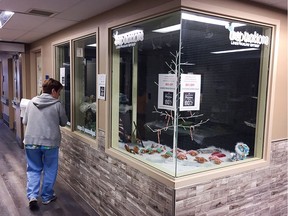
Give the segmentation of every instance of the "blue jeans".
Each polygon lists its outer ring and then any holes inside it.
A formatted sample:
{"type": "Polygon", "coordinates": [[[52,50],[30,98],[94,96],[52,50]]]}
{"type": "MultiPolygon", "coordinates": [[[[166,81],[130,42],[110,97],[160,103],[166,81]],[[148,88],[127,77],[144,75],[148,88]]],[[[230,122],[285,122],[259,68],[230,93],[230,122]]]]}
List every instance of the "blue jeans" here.
{"type": "Polygon", "coordinates": [[[53,196],[54,192],[53,188],[56,180],[58,169],[58,162],[59,148],[45,149],[25,149],[26,153],[27,163],[27,197],[30,201],[31,198],[38,198],[39,194],[41,177],[42,171],[43,171],[42,185],[41,192],[42,201],[47,201],[53,196]]]}

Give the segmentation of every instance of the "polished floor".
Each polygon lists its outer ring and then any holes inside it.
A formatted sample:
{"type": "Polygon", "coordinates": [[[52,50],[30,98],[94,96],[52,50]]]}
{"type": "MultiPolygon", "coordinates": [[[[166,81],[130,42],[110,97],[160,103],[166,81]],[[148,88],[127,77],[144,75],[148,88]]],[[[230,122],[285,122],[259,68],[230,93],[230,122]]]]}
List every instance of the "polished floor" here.
{"type": "Polygon", "coordinates": [[[66,184],[60,176],[58,176],[55,189],[58,199],[48,205],[43,205],[39,202],[40,209],[35,212],[31,212],[29,209],[25,191],[26,185],[26,167],[25,154],[24,150],[20,148],[16,141],[14,133],[0,120],[0,193],[0,216],[28,216],[32,215],[55,216],[95,216],[99,215],[80,197],[66,184]]]}

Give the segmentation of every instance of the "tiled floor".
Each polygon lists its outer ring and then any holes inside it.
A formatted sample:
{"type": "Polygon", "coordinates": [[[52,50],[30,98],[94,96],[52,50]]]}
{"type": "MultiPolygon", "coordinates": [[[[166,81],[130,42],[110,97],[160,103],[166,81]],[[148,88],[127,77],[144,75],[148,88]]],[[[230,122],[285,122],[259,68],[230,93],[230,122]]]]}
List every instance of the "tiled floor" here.
{"type": "Polygon", "coordinates": [[[31,212],[28,207],[28,202],[26,196],[26,163],[24,150],[20,148],[16,141],[14,133],[0,120],[0,193],[0,216],[27,216],[31,215],[56,216],[79,216],[98,215],[80,196],[67,185],[59,175],[58,176],[55,188],[58,199],[54,202],[44,206],[39,202],[40,209],[36,212],[31,212]]]}

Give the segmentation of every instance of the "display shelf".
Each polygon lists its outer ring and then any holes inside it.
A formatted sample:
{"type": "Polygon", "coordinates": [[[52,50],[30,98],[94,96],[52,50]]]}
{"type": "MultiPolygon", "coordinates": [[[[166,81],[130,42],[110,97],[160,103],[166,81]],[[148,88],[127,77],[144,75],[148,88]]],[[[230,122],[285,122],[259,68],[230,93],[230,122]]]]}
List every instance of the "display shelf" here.
{"type": "Polygon", "coordinates": [[[198,154],[196,155],[191,155],[188,151],[178,148],[177,149],[176,157],[178,156],[179,158],[173,158],[173,153],[169,154],[169,156],[165,157],[168,153],[174,150],[168,146],[160,144],[150,140],[146,141],[143,140],[144,148],[142,148],[136,144],[127,144],[119,141],[119,148],[128,152],[135,158],[152,165],[157,167],[163,171],[172,174],[176,168],[177,175],[182,175],[188,172],[194,172],[204,168],[210,168],[224,166],[232,163],[233,162],[230,158],[231,156],[231,152],[224,149],[221,149],[214,146],[210,146],[206,148],[201,148],[196,151],[192,151],[198,154]],[[216,154],[221,155],[220,159],[219,164],[213,160],[212,156],[216,154]],[[135,146],[137,146],[138,152],[134,151],[135,146]],[[183,157],[179,157],[179,155],[183,155],[183,157]]]}

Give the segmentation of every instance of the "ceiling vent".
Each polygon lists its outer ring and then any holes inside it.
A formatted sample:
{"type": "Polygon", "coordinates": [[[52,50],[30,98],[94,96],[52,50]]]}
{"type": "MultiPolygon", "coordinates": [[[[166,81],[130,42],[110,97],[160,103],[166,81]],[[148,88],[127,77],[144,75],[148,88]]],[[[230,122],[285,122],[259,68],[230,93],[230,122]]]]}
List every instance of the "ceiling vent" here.
{"type": "Polygon", "coordinates": [[[41,10],[35,9],[31,9],[31,10],[27,12],[27,14],[40,16],[51,17],[55,15],[55,13],[53,12],[41,10]]]}

